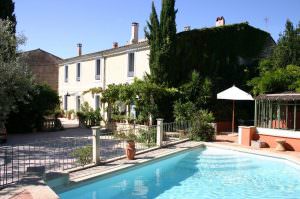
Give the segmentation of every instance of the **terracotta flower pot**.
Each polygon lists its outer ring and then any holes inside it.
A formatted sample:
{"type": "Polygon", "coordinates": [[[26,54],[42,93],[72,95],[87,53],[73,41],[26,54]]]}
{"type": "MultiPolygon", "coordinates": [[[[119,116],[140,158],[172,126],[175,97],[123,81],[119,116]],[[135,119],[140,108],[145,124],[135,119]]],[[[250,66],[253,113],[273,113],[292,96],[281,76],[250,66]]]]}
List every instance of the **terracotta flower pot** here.
{"type": "Polygon", "coordinates": [[[128,143],[127,144],[125,149],[126,155],[128,160],[133,160],[135,155],[136,150],[135,147],[135,142],[131,140],[126,142],[128,143]]]}

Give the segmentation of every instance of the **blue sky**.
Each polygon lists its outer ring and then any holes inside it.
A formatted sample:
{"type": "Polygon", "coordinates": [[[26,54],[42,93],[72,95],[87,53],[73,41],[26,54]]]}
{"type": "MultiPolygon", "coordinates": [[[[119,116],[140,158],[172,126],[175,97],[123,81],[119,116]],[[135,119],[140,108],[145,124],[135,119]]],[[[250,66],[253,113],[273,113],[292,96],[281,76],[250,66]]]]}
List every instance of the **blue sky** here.
{"type": "MultiPolygon", "coordinates": [[[[130,28],[131,22],[135,21],[140,24],[140,38],[144,37],[143,30],[149,17],[152,0],[44,0],[15,0],[15,10],[18,22],[17,27],[17,31],[24,34],[27,38],[27,44],[21,48],[24,50],[30,50],[38,48],[48,51],[60,57],[65,58],[76,56],[76,44],[80,42],[83,44],[83,54],[111,48],[112,42],[117,41],[120,45],[124,45],[130,38],[130,28]]],[[[286,20],[289,19],[296,25],[300,20],[300,0],[192,0],[176,0],[176,8],[178,9],[177,20],[177,30],[182,31],[184,26],[189,25],[193,28],[211,27],[215,25],[215,19],[219,16],[224,16],[227,24],[239,23],[247,21],[253,26],[270,32],[275,41],[277,41],[279,33],[283,31],[286,20]],[[266,25],[265,18],[269,18],[266,25]]],[[[159,12],[161,5],[161,0],[154,0],[159,12]]]]}

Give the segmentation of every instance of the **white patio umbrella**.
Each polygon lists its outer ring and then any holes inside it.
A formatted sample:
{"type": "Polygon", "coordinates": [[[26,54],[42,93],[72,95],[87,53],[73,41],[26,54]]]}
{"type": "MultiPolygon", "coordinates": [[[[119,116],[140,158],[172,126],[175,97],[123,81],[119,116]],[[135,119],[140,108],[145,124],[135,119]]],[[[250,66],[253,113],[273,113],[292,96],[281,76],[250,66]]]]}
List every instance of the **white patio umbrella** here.
{"type": "Polygon", "coordinates": [[[225,90],[217,94],[217,99],[219,99],[232,100],[233,102],[232,122],[232,132],[234,132],[234,126],[235,120],[234,122],[235,106],[235,101],[238,100],[254,100],[252,96],[248,93],[240,89],[233,85],[232,87],[225,90]]]}

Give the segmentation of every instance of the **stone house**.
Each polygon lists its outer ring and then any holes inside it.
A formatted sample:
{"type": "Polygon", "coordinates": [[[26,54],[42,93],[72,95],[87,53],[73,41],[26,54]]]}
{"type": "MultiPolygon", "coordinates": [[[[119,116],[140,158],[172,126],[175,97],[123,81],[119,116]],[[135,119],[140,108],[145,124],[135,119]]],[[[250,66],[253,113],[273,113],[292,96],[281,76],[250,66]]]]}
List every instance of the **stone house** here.
{"type": "Polygon", "coordinates": [[[22,53],[23,56],[27,65],[33,74],[34,77],[36,82],[41,84],[45,83],[49,85],[50,87],[56,91],[58,91],[58,66],[62,59],[52,54],[41,49],[34,49],[36,50],[27,51],[22,53]]]}

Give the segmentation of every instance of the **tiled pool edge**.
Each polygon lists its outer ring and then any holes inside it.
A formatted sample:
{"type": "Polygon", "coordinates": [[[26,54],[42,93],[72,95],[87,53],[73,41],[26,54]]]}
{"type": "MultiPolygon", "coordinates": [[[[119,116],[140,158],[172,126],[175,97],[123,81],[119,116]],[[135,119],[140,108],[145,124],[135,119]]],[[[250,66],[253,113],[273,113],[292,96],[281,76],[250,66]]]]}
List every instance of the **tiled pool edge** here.
{"type": "Polygon", "coordinates": [[[218,143],[215,143],[203,142],[204,145],[210,147],[215,147],[230,150],[246,153],[251,154],[263,156],[280,159],[285,160],[300,166],[300,152],[298,158],[292,157],[292,156],[288,154],[283,154],[286,152],[276,153],[271,151],[267,151],[251,148],[246,148],[236,145],[226,145],[218,143]]]}
{"type": "MultiPolygon", "coordinates": [[[[160,160],[184,151],[190,150],[201,147],[201,146],[214,147],[246,153],[282,159],[296,164],[300,166],[300,153],[298,158],[292,157],[291,155],[282,153],[278,153],[250,148],[245,148],[235,144],[214,143],[202,142],[196,142],[189,141],[164,148],[160,148],[156,150],[148,152],[156,152],[152,158],[146,159],[148,158],[141,159],[138,161],[128,161],[121,165],[105,169],[101,172],[96,173],[82,177],[78,177],[77,179],[73,179],[69,186],[75,186],[93,179],[97,179],[103,177],[108,177],[118,172],[129,169],[133,169],[138,166],[142,166],[149,163],[160,160]],[[160,150],[163,153],[159,153],[160,150]]],[[[0,198],[13,198],[16,194],[21,192],[25,190],[29,191],[33,199],[38,199],[42,198],[51,199],[56,199],[60,197],[46,184],[40,178],[35,182],[39,182],[39,184],[33,185],[24,185],[26,186],[19,185],[18,190],[14,190],[8,197],[4,197],[0,193],[0,198]]]]}
{"type": "MultiPolygon", "coordinates": [[[[149,152],[157,151],[170,150],[162,153],[156,154],[154,155],[156,156],[149,159],[145,159],[145,153],[139,154],[143,157],[138,157],[134,160],[125,160],[122,164],[106,169],[101,172],[98,172],[81,177],[70,179],[69,184],[67,184],[67,188],[72,188],[85,183],[104,178],[107,178],[116,174],[117,173],[125,171],[139,167],[164,159],[168,158],[179,153],[205,146],[203,142],[187,142],[183,143],[181,142],[176,145],[171,145],[167,147],[161,148],[156,149],[158,150],[150,150],[149,152]]],[[[61,192],[61,188],[57,187],[53,189],[57,192],[61,192]]],[[[102,167],[100,166],[95,166],[98,167],[102,167]]]]}
{"type": "MultiPolygon", "coordinates": [[[[131,163],[127,163],[124,165],[115,166],[115,167],[104,170],[104,171],[88,175],[83,177],[79,177],[70,181],[68,188],[72,188],[77,186],[80,184],[92,181],[92,180],[97,179],[106,178],[116,174],[125,170],[133,169],[137,167],[146,165],[150,163],[164,159],[181,152],[198,148],[202,146],[207,147],[213,147],[230,150],[245,153],[275,158],[284,160],[293,163],[300,166],[300,158],[294,158],[287,154],[280,154],[269,151],[258,150],[251,148],[244,148],[240,146],[236,145],[225,145],[220,143],[200,142],[196,143],[187,141],[185,147],[177,147],[176,150],[173,149],[170,151],[157,155],[152,159],[131,163]],[[189,143],[193,143],[191,147],[188,147],[189,143]]],[[[163,148],[157,149],[159,150],[163,148]]]]}

